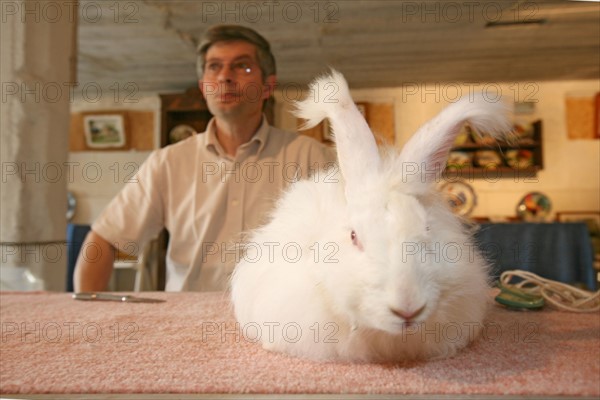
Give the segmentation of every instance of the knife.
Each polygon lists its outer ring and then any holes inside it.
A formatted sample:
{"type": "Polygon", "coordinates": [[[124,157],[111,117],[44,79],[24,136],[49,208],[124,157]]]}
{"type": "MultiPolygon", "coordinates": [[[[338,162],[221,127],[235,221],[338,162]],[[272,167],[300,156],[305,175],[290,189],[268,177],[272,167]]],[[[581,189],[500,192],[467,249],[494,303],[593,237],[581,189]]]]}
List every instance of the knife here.
{"type": "Polygon", "coordinates": [[[73,293],[72,298],[76,300],[93,301],[111,301],[133,303],[161,303],[166,301],[161,299],[140,297],[128,295],[119,295],[107,293],[83,292],[78,293],[73,293]]]}

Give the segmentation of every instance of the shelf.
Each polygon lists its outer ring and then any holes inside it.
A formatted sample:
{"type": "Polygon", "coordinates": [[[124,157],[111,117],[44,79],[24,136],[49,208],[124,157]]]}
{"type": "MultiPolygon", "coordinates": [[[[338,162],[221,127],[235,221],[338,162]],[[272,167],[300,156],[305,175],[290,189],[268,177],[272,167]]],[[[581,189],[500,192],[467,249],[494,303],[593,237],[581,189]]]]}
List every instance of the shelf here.
{"type": "Polygon", "coordinates": [[[533,166],[519,169],[503,166],[495,168],[465,167],[460,169],[446,169],[443,173],[443,177],[447,180],[451,180],[457,178],[465,179],[478,178],[493,180],[502,179],[519,179],[534,178],[537,174],[537,172],[542,168],[539,166],[533,166]]]}
{"type": "Polygon", "coordinates": [[[543,168],[542,133],[542,122],[538,120],[531,124],[531,135],[518,140],[503,142],[494,141],[487,142],[474,140],[473,134],[467,130],[467,142],[452,147],[449,162],[454,165],[466,161],[466,165],[459,167],[454,166],[445,170],[443,175],[448,179],[455,177],[467,179],[469,178],[498,179],[502,178],[515,179],[531,178],[536,176],[538,171],[543,168]],[[519,161],[528,162],[533,165],[523,168],[514,168],[510,166],[519,161]],[[509,156],[518,158],[508,160],[507,153],[512,150],[526,150],[526,153],[514,153],[509,156]],[[497,167],[480,167],[478,163],[483,165],[487,162],[496,162],[497,167]],[[478,153],[482,151],[488,154],[478,153]],[[528,157],[523,159],[520,157],[528,157]]]}
{"type": "Polygon", "coordinates": [[[517,149],[521,149],[525,148],[527,149],[540,147],[540,143],[536,142],[531,142],[527,142],[517,143],[501,143],[485,144],[469,143],[461,145],[454,146],[451,151],[467,151],[488,150],[492,150],[517,149]]]}

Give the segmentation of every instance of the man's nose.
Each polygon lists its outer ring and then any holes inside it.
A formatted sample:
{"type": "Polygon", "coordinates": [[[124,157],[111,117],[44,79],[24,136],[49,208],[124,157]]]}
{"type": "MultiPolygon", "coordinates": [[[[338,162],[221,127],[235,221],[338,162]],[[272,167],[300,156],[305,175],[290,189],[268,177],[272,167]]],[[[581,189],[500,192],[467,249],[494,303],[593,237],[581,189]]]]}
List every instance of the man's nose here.
{"type": "Polygon", "coordinates": [[[234,72],[230,65],[224,65],[220,70],[217,78],[219,82],[223,82],[225,83],[232,82],[234,79],[234,72]]]}

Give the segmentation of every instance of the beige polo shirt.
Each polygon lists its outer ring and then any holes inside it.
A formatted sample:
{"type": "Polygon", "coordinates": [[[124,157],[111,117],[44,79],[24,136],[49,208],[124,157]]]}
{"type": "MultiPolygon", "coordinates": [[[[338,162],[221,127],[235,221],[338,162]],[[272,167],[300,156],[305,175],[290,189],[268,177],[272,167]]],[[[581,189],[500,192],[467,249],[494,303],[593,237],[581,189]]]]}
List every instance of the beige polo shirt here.
{"type": "Polygon", "coordinates": [[[229,277],[239,257],[239,251],[234,250],[243,240],[242,234],[265,223],[269,212],[283,189],[296,180],[316,174],[322,169],[332,165],[336,155],[331,149],[308,137],[270,127],[263,117],[263,123],[252,139],[239,148],[235,157],[226,155],[216,138],[214,119],[209,124],[206,132],[153,152],[139,169],[134,182],[128,183],[108,205],[94,223],[92,229],[119,249],[130,249],[133,242],[139,248],[158,234],[164,226],[169,231],[170,237],[166,258],[166,291],[204,290],[224,290],[227,286],[229,277]]]}

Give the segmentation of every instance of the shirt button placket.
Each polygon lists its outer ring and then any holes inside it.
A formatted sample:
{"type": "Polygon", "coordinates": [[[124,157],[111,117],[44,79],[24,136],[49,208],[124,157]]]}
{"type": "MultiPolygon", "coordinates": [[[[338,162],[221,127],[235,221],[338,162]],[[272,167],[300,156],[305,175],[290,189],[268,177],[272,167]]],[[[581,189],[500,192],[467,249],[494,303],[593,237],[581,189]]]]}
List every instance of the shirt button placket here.
{"type": "Polygon", "coordinates": [[[233,162],[231,168],[235,168],[235,173],[230,177],[231,181],[228,188],[228,197],[229,203],[227,212],[228,216],[227,218],[229,222],[228,225],[232,232],[236,231],[241,233],[243,225],[243,210],[244,184],[241,168],[241,163],[237,162],[233,162]]]}

